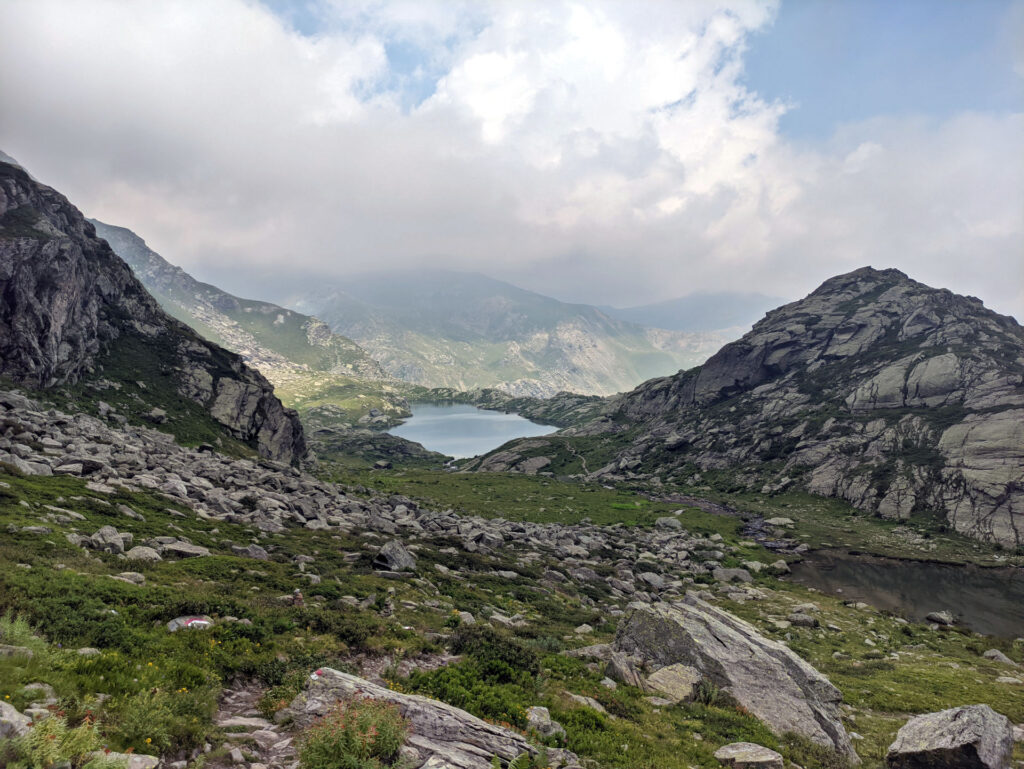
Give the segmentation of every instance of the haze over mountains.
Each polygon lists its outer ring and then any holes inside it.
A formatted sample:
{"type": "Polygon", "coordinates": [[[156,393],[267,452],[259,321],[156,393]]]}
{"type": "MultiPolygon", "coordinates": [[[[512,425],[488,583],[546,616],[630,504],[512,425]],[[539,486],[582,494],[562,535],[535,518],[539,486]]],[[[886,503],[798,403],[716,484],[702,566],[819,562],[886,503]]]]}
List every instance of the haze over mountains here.
{"type": "Polygon", "coordinates": [[[433,270],[354,276],[337,285],[293,296],[284,303],[324,319],[334,330],[355,340],[394,377],[426,386],[464,388],[497,387],[515,395],[548,396],[562,390],[605,395],[626,389],[635,381],[697,365],[725,341],[721,334],[649,328],[612,317],[596,307],[562,302],[482,275],[433,270]]]}
{"type": "Polygon", "coordinates": [[[696,293],[656,303],[624,308],[604,307],[600,308],[609,315],[629,322],[662,329],[696,331],[721,331],[735,328],[745,330],[759,320],[768,312],[784,302],[782,298],[756,293],[726,292],[696,293]]]}

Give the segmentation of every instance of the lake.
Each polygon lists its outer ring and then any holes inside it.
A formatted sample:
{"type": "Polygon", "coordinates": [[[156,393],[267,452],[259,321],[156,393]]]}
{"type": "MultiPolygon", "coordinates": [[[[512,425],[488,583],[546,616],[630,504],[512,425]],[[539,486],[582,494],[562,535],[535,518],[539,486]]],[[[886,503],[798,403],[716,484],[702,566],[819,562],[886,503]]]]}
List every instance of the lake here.
{"type": "Polygon", "coordinates": [[[948,610],[963,624],[980,633],[1010,638],[1024,635],[1024,569],[1009,567],[998,568],[930,563],[857,555],[836,551],[818,551],[805,554],[805,560],[792,565],[794,581],[855,601],[861,601],[882,610],[890,610],[909,619],[923,621],[929,612],[948,610]]]}
{"type": "Polygon", "coordinates": [[[421,444],[427,449],[457,458],[467,458],[486,453],[513,439],[546,435],[556,431],[556,427],[535,423],[517,415],[479,409],[470,405],[411,404],[410,408],[413,416],[401,425],[388,431],[392,434],[421,444]]]}

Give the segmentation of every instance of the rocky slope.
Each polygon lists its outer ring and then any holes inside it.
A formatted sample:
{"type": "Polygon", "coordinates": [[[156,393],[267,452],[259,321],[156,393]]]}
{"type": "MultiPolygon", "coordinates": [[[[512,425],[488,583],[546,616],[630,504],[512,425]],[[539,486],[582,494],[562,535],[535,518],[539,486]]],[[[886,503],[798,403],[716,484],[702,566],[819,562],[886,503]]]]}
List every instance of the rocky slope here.
{"type": "Polygon", "coordinates": [[[669,377],[648,381],[630,393],[609,401],[601,417],[565,433],[614,447],[614,458],[592,473],[597,478],[653,477],[680,482],[728,478],[727,484],[770,492],[790,487],[843,498],[859,508],[888,517],[937,516],[961,533],[1013,547],[1024,543],[1024,330],[1015,320],[987,310],[978,299],[928,287],[895,270],[865,268],[830,279],[804,299],[772,311],[741,339],[724,347],[701,367],[669,377]]]}
{"type": "MultiPolygon", "coordinates": [[[[283,408],[269,382],[235,355],[199,337],[193,331],[164,313],[122,260],[96,234],[92,225],[58,192],[37,182],[18,166],[0,163],[0,356],[0,374],[35,387],[47,388],[101,379],[102,370],[157,367],[177,395],[199,405],[234,438],[252,445],[265,457],[286,462],[298,460],[305,452],[302,430],[295,414],[283,408]]],[[[145,381],[139,389],[149,391],[154,420],[167,419],[166,404],[156,397],[162,390],[145,381]]],[[[121,388],[121,382],[105,382],[104,386],[121,388]]]]}
{"type": "Polygon", "coordinates": [[[128,229],[90,220],[97,232],[128,265],[146,288],[169,314],[181,320],[210,340],[242,355],[248,363],[262,372],[277,385],[285,384],[311,371],[324,372],[362,379],[380,380],[388,378],[377,362],[353,341],[334,333],[320,320],[270,303],[239,298],[211,285],[199,281],[149,248],[143,239],[128,229]]]}
{"type": "Polygon", "coordinates": [[[609,317],[595,307],[568,304],[478,275],[427,270],[400,275],[350,277],[341,288],[327,288],[294,297],[284,303],[323,318],[334,330],[357,341],[394,377],[423,386],[461,389],[498,388],[517,396],[547,397],[563,390],[604,395],[628,389],[646,378],[697,364],[725,340],[719,335],[651,329],[609,317]]]}

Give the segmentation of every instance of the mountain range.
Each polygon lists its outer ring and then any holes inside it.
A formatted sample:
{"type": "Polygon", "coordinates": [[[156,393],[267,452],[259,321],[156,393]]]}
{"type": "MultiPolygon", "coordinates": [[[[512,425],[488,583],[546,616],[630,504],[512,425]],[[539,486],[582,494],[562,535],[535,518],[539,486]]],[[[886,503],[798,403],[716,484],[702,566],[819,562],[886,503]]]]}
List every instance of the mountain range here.
{"type": "Polygon", "coordinates": [[[605,395],[629,389],[642,380],[699,364],[726,340],[714,332],[696,333],[650,328],[610,316],[594,306],[565,303],[482,275],[436,270],[420,270],[396,274],[369,274],[347,278],[341,283],[279,299],[282,304],[324,319],[334,331],[355,340],[393,377],[419,385],[461,389],[498,388],[515,395],[546,397],[562,391],[605,395]]]}
{"type": "Polygon", "coordinates": [[[939,516],[946,526],[973,537],[1016,548],[1024,544],[1024,332],[1015,319],[987,310],[980,300],[925,286],[896,270],[864,268],[828,280],[806,298],[773,310],[742,338],[723,347],[703,365],[672,376],[649,380],[628,393],[608,399],[598,415],[563,432],[558,440],[533,439],[514,444],[471,464],[476,469],[581,472],[593,479],[666,482],[772,494],[791,488],[842,498],[861,510],[898,520],[939,516]]]}

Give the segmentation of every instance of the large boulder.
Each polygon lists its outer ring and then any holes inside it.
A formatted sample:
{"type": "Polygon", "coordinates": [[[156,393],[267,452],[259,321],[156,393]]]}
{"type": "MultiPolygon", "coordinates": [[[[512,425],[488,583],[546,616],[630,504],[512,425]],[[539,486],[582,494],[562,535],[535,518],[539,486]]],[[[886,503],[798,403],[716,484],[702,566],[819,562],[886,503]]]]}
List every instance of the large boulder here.
{"type": "Polygon", "coordinates": [[[819,672],[785,646],[760,635],[753,626],[691,595],[687,595],[683,603],[631,604],[632,610],[619,625],[614,644],[617,650],[641,657],[653,666],[662,667],[681,663],[692,668],[779,734],[794,732],[856,761],[856,755],[839,717],[840,692],[819,672]]]}
{"type": "Polygon", "coordinates": [[[909,720],[899,731],[887,754],[887,766],[891,769],[1009,769],[1013,745],[1013,727],[1008,718],[995,712],[988,705],[971,705],[917,716],[909,720]]]}
{"type": "Polygon", "coordinates": [[[416,567],[416,558],[397,540],[391,540],[382,547],[374,560],[373,565],[376,569],[400,572],[401,571],[414,571],[416,567]]]}
{"type": "Polygon", "coordinates": [[[313,672],[302,691],[287,708],[278,714],[278,718],[290,718],[300,727],[307,727],[332,709],[337,702],[357,698],[369,698],[394,703],[410,724],[410,735],[406,744],[417,751],[422,762],[434,760],[437,765],[455,769],[489,769],[493,755],[506,763],[524,753],[536,754],[537,750],[520,734],[510,729],[490,724],[456,707],[425,697],[396,692],[358,677],[327,668],[313,672]]]}

